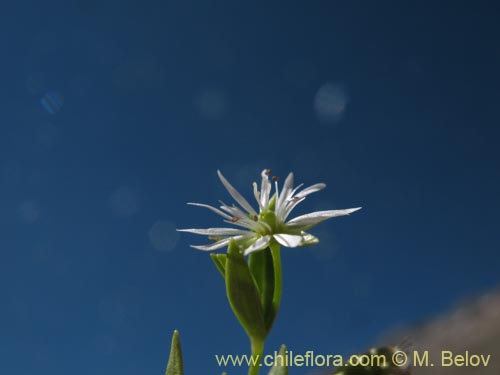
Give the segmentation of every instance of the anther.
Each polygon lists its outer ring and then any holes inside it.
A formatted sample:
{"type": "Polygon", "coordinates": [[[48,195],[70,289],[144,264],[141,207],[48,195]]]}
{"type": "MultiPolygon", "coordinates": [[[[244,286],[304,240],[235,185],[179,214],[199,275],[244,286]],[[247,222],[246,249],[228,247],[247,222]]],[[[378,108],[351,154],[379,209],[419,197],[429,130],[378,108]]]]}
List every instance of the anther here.
{"type": "Polygon", "coordinates": [[[253,218],[254,221],[258,221],[258,216],[256,215],[254,215],[253,218]]]}
{"type": "Polygon", "coordinates": [[[300,200],[302,198],[297,197],[299,196],[295,196],[292,198],[293,202],[296,202],[300,200]]]}
{"type": "Polygon", "coordinates": [[[237,217],[233,217],[231,220],[231,222],[235,223],[235,222],[239,221],[239,218],[237,217]]]}
{"type": "Polygon", "coordinates": [[[272,179],[272,181],[277,182],[279,178],[277,176],[273,176],[272,179]]]}
{"type": "Polygon", "coordinates": [[[266,169],[264,173],[268,176],[271,172],[271,169],[266,169]]]}

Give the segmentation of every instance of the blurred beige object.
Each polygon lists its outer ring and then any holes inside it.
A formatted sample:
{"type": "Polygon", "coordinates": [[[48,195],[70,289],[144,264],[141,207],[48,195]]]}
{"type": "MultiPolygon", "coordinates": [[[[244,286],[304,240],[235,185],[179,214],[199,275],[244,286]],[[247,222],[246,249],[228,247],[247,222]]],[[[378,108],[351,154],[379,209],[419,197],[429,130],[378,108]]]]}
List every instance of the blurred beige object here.
{"type": "Polygon", "coordinates": [[[400,331],[396,335],[392,334],[390,340],[383,340],[384,344],[388,342],[394,343],[406,336],[410,336],[413,344],[410,350],[410,357],[415,350],[422,356],[425,351],[429,351],[429,364],[434,363],[433,367],[426,367],[414,366],[412,375],[500,375],[500,292],[496,291],[482,296],[466,303],[455,309],[419,326],[400,331]],[[463,366],[459,367],[455,365],[448,367],[442,367],[442,351],[450,351],[455,355],[476,355],[491,356],[487,366],[463,366]]]}

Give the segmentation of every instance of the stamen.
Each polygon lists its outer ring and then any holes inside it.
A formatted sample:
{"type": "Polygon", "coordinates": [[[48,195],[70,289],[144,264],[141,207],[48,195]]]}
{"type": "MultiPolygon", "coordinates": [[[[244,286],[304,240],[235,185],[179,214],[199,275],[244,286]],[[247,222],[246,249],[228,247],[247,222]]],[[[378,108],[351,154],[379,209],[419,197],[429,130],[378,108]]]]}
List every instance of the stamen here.
{"type": "Polygon", "coordinates": [[[239,218],[238,217],[234,217],[231,219],[231,223],[232,221],[234,223],[239,221],[239,218]]]}

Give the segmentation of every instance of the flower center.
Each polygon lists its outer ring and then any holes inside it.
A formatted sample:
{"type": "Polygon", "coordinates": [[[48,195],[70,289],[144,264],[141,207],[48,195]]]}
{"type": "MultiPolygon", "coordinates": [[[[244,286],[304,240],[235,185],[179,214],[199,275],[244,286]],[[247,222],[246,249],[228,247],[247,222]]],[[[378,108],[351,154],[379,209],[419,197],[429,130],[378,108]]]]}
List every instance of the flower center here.
{"type": "Polygon", "coordinates": [[[270,228],[270,232],[269,233],[269,229],[266,229],[264,234],[262,235],[277,233],[277,231],[279,224],[276,216],[274,212],[270,210],[265,210],[259,214],[259,221],[266,223],[270,228]]]}

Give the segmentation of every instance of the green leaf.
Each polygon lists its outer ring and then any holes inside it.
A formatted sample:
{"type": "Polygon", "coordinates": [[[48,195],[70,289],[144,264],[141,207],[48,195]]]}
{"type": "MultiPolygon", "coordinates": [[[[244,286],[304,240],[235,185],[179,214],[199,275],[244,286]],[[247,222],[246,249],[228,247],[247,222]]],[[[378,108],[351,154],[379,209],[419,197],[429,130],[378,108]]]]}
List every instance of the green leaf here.
{"type": "Polygon", "coordinates": [[[166,370],[166,375],[183,375],[183,363],[181,347],[180,343],[179,334],[177,330],[175,330],[172,337],[170,354],[166,370]]]}
{"type": "Polygon", "coordinates": [[[282,345],[279,352],[278,357],[276,361],[275,366],[269,371],[268,375],[288,375],[288,366],[286,366],[287,362],[286,361],[286,346],[282,345]]]}
{"type": "Polygon", "coordinates": [[[225,270],[226,258],[226,254],[217,254],[211,253],[210,256],[215,265],[223,277],[224,279],[225,275],[225,270]]]}
{"type": "Polygon", "coordinates": [[[246,261],[244,257],[240,252],[235,242],[231,240],[228,249],[226,260],[225,275],[227,296],[232,310],[250,338],[258,340],[264,340],[267,334],[264,321],[262,306],[257,288],[246,261]]]}
{"type": "Polygon", "coordinates": [[[272,304],[275,284],[273,260],[270,249],[266,248],[265,250],[251,253],[248,258],[249,269],[254,279],[258,289],[262,306],[267,330],[271,327],[275,317],[275,312],[272,304]]]}

